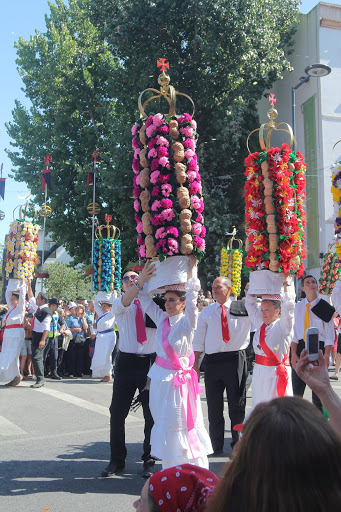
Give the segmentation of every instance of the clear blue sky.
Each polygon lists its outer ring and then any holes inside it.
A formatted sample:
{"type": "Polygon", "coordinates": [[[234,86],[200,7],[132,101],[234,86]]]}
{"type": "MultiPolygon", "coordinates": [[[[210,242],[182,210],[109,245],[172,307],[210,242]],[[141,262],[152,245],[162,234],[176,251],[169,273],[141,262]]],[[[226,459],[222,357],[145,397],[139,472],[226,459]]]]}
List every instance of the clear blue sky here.
{"type": "MultiPolygon", "coordinates": [[[[1,12],[2,20],[0,34],[0,63],[2,74],[0,85],[0,164],[4,163],[4,178],[11,172],[11,163],[3,149],[10,147],[10,141],[3,124],[11,119],[11,112],[14,106],[14,100],[18,99],[23,103],[27,105],[21,88],[22,84],[16,69],[14,42],[21,37],[27,39],[34,34],[35,28],[44,33],[45,27],[45,14],[49,12],[48,0],[11,0],[2,3],[1,12]]],[[[13,217],[13,208],[23,202],[17,196],[25,196],[28,192],[25,184],[16,182],[9,177],[6,182],[5,202],[0,198],[0,209],[5,212],[5,219],[0,222],[0,243],[4,242],[5,235],[8,231],[8,227],[13,217]]],[[[317,0],[303,0],[301,6],[301,12],[307,13],[317,4],[317,0]]],[[[341,0],[331,0],[331,3],[341,5],[341,0]]]]}

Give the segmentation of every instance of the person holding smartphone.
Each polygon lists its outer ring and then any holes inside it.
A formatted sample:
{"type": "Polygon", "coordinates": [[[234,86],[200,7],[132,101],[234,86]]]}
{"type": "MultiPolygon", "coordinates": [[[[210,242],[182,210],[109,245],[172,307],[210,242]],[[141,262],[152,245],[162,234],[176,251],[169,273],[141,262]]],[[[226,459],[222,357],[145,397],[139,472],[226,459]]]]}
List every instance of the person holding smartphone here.
{"type": "MultiPolygon", "coordinates": [[[[296,372],[296,365],[306,344],[306,329],[314,327],[318,329],[319,345],[319,349],[323,351],[328,368],[330,352],[334,344],[334,327],[333,316],[335,309],[323,298],[319,296],[317,292],[318,286],[316,279],[311,275],[306,275],[302,280],[302,289],[306,296],[303,300],[296,304],[295,309],[294,335],[291,345],[291,365],[293,370],[292,374],[293,390],[295,396],[303,396],[306,385],[296,372]]],[[[312,397],[313,403],[322,411],[321,401],[313,390],[312,397]]]]}

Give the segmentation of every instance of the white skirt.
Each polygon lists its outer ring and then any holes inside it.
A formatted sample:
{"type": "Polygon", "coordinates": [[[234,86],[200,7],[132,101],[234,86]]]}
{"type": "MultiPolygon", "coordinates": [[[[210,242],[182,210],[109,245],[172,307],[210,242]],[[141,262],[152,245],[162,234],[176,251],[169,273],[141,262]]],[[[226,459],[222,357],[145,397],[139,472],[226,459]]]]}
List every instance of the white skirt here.
{"type": "Polygon", "coordinates": [[[23,340],[24,342],[24,329],[19,328],[17,329],[11,329],[10,333],[5,331],[4,338],[2,346],[2,350],[0,353],[0,383],[6,384],[12,381],[16,377],[20,376],[19,369],[19,358],[23,340]]]}
{"type": "Polygon", "coordinates": [[[92,378],[102,378],[106,376],[111,376],[113,366],[112,365],[111,357],[115,346],[116,340],[116,336],[114,331],[109,333],[101,334],[97,334],[95,348],[91,366],[92,374],[92,378]]]}
{"type": "Polygon", "coordinates": [[[151,434],[151,455],[163,460],[163,469],[185,463],[189,463],[198,465],[202,467],[208,468],[207,454],[209,454],[213,451],[209,435],[204,425],[201,404],[199,394],[196,401],[197,409],[197,417],[195,423],[195,429],[197,436],[200,454],[194,459],[191,449],[190,441],[188,435],[187,426],[180,388],[174,386],[172,377],[176,372],[163,369],[154,364],[149,373],[151,378],[150,393],[150,410],[154,420],[154,424],[151,434]]]}
{"type": "MultiPolygon", "coordinates": [[[[254,366],[252,380],[252,409],[262,402],[267,402],[278,397],[277,390],[277,382],[278,378],[276,373],[277,367],[255,364],[254,366]]],[[[286,366],[289,378],[284,396],[293,396],[291,372],[291,366],[286,366]]]]}

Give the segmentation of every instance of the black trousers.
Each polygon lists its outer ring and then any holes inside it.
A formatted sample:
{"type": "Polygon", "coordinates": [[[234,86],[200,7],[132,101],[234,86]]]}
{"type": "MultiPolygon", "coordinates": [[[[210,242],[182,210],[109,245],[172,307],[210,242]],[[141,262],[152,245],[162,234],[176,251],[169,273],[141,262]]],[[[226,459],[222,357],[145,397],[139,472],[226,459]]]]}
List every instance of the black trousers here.
{"type": "Polygon", "coordinates": [[[224,411],[224,392],[226,391],[228,406],[228,410],[231,423],[232,447],[239,440],[239,432],[233,430],[234,426],[243,422],[245,417],[247,367],[245,350],[212,354],[206,354],[206,359],[205,382],[209,424],[209,432],[214,452],[223,450],[224,444],[224,432],[225,428],[224,411]]]}
{"type": "MultiPolygon", "coordinates": [[[[292,366],[292,378],[293,392],[295,396],[303,397],[305,391],[306,385],[304,381],[298,376],[294,368],[292,366]]],[[[312,391],[312,401],[315,406],[322,412],[322,405],[320,400],[316,394],[312,391]]],[[[305,347],[305,344],[303,340],[299,340],[297,348],[297,356],[300,357],[302,351],[305,347]]],[[[324,342],[319,340],[319,348],[324,354],[325,350],[324,342]]]]}
{"type": "Polygon", "coordinates": [[[44,366],[47,358],[49,355],[50,359],[50,367],[52,375],[57,373],[58,346],[58,338],[56,337],[50,337],[48,338],[47,338],[43,352],[43,356],[44,366]]]}
{"type": "Polygon", "coordinates": [[[39,333],[32,330],[32,339],[31,343],[32,353],[32,362],[36,378],[38,382],[44,381],[44,361],[43,357],[44,353],[44,348],[40,349],[39,347],[39,343],[42,337],[43,333],[39,333]]]}
{"type": "MultiPolygon", "coordinates": [[[[128,415],[131,404],[137,389],[141,392],[146,384],[148,372],[155,359],[155,354],[141,355],[119,352],[117,357],[114,377],[112,401],[110,407],[110,435],[111,463],[124,463],[127,453],[125,442],[125,420],[128,415]]],[[[142,404],[145,423],[144,432],[143,452],[142,459],[145,462],[151,459],[150,452],[150,437],[153,424],[153,419],[149,407],[149,390],[148,395],[142,404]]]]}
{"type": "Polygon", "coordinates": [[[66,364],[67,372],[71,375],[75,376],[79,376],[83,374],[84,362],[84,352],[85,350],[84,343],[77,343],[72,339],[69,344],[68,348],[66,352],[66,364]]]}

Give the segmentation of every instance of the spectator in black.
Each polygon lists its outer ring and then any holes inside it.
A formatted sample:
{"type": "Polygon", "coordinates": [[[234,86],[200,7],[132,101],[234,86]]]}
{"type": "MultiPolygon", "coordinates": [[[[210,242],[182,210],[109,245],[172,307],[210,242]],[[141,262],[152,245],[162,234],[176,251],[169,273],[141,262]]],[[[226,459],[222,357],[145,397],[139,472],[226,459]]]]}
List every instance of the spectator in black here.
{"type": "MultiPolygon", "coordinates": [[[[58,354],[58,338],[63,330],[65,326],[65,322],[58,312],[58,307],[59,303],[57,298],[52,298],[48,300],[49,307],[52,312],[52,318],[50,326],[50,330],[47,343],[45,344],[44,353],[44,364],[46,365],[47,358],[49,357],[49,361],[50,371],[47,376],[52,379],[57,380],[62,380],[61,376],[57,374],[58,354]]],[[[47,373],[46,368],[45,369],[45,373],[47,373]]]]}
{"type": "Polygon", "coordinates": [[[70,317],[67,322],[69,330],[72,332],[73,338],[69,344],[67,352],[67,372],[70,378],[83,376],[84,356],[84,346],[85,338],[88,328],[85,316],[85,307],[79,303],[75,309],[75,315],[70,317]]]}

